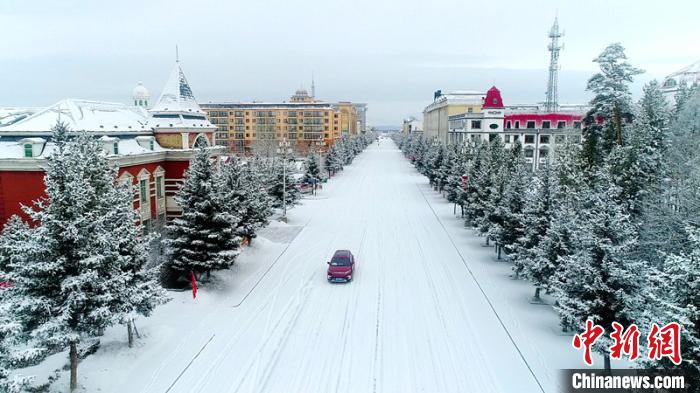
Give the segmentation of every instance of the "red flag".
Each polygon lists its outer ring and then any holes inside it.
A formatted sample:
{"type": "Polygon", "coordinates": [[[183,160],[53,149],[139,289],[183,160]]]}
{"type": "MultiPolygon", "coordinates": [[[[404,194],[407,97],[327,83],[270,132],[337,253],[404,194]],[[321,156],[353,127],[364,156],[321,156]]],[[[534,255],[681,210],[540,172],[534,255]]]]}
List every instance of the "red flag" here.
{"type": "Polygon", "coordinates": [[[191,273],[191,278],[192,292],[193,298],[196,298],[197,292],[197,282],[194,274],[192,270],[191,273]]]}

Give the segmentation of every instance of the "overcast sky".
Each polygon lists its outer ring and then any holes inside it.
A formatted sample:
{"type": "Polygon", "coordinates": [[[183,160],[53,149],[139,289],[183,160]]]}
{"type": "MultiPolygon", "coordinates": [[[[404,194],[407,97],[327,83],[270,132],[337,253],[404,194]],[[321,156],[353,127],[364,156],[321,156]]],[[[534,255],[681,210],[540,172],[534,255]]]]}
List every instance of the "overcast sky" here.
{"type": "Polygon", "coordinates": [[[136,81],[143,81],[156,99],[173,66],[176,43],[179,47],[182,66],[199,102],[217,101],[286,100],[299,86],[309,87],[312,71],[315,75],[317,96],[324,100],[348,100],[369,103],[368,120],[373,125],[399,124],[403,117],[420,114],[435,90],[487,90],[494,82],[502,91],[506,104],[543,101],[546,88],[548,59],[547,34],[556,14],[565,33],[561,62],[560,99],[562,103],[586,102],[585,82],[596,69],[591,60],[610,42],[620,42],[626,47],[630,63],[647,71],[633,87],[638,93],[643,82],[663,76],[700,59],[700,1],[587,0],[583,1],[507,0],[492,1],[454,0],[231,0],[227,1],[121,0],[80,1],[76,0],[0,0],[0,106],[45,106],[65,97],[128,102],[136,81]]]}

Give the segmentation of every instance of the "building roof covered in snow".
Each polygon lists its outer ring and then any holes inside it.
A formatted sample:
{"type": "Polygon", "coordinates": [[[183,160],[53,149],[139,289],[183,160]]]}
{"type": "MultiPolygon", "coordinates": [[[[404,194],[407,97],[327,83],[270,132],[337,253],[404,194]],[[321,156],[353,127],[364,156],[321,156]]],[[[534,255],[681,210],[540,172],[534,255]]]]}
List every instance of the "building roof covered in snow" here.
{"type": "Polygon", "coordinates": [[[70,130],[110,134],[152,133],[152,129],[149,125],[149,114],[142,108],[130,106],[121,103],[117,103],[72,99],[65,99],[9,125],[0,128],[0,135],[26,135],[30,134],[43,135],[51,135],[52,129],[59,121],[65,123],[70,130]]]}
{"type": "Polygon", "coordinates": [[[151,125],[157,129],[178,128],[217,129],[208,120],[205,113],[196,101],[191,88],[180,66],[179,62],[177,62],[162,92],[158,101],[150,111],[152,115],[152,120],[151,125]]]}
{"type": "Polygon", "coordinates": [[[663,91],[672,93],[676,91],[683,82],[689,86],[696,84],[700,84],[700,61],[698,61],[673,73],[664,78],[661,87],[663,91]]]}

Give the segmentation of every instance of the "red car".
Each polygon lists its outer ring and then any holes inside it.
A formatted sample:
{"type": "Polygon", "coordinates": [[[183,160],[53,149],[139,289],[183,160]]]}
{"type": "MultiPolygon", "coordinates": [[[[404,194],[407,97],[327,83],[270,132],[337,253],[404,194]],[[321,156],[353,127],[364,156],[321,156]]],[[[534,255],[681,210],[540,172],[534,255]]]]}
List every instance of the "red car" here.
{"type": "Polygon", "coordinates": [[[337,250],[328,264],[327,278],[329,282],[349,282],[353,280],[355,262],[354,255],[348,250],[337,250]]]}

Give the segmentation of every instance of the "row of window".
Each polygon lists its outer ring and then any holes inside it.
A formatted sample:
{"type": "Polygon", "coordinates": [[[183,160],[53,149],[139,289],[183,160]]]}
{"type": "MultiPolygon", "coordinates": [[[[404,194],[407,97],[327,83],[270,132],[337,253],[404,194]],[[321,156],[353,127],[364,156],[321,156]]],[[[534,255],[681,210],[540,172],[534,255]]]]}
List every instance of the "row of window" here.
{"type": "MultiPolygon", "coordinates": [[[[268,124],[264,125],[258,124],[254,129],[258,132],[271,132],[275,130],[279,131],[283,130],[288,131],[301,131],[305,130],[310,131],[330,131],[330,127],[316,124],[313,123],[309,124],[303,123],[307,125],[302,125],[278,126],[276,127],[268,124]]],[[[217,131],[221,132],[234,131],[240,132],[241,131],[247,131],[251,130],[250,126],[217,126],[217,131]]],[[[340,129],[336,126],[334,126],[332,131],[337,131],[340,129]]]]}
{"type": "MultiPolygon", "coordinates": [[[[516,121],[512,122],[507,120],[506,125],[506,129],[513,129],[511,128],[520,129],[521,121],[516,121]],[[511,126],[514,125],[514,127],[511,126]]],[[[542,121],[541,128],[544,129],[552,129],[552,121],[542,121]]],[[[525,128],[528,129],[532,129],[536,128],[536,121],[526,121],[525,128]]],[[[562,129],[566,128],[566,121],[558,121],[556,125],[556,129],[562,129]]],[[[577,129],[581,129],[581,121],[573,121],[573,128],[577,129]]]]}
{"type": "MultiPolygon", "coordinates": [[[[330,113],[326,111],[285,111],[281,113],[283,116],[294,117],[300,116],[311,117],[320,117],[329,116],[330,113]]],[[[240,117],[249,116],[251,112],[249,111],[208,111],[209,117],[228,117],[226,116],[240,117]]],[[[274,117],[278,114],[274,111],[255,111],[255,117],[274,117]]],[[[334,117],[337,118],[339,114],[333,113],[334,117]]]]}

